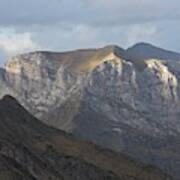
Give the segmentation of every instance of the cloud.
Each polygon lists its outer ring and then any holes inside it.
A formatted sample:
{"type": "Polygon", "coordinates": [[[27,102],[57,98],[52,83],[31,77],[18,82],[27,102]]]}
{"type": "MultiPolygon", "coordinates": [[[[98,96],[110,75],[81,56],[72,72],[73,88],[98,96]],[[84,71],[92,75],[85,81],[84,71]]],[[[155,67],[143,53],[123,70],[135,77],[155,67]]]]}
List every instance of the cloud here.
{"type": "Polygon", "coordinates": [[[6,55],[3,50],[0,49],[0,67],[2,67],[6,60],[6,55]]]}
{"type": "Polygon", "coordinates": [[[130,46],[131,46],[140,41],[145,41],[147,42],[153,39],[154,36],[157,32],[157,27],[155,25],[149,24],[137,24],[139,25],[134,25],[129,27],[126,33],[127,45],[130,46]]]}
{"type": "Polygon", "coordinates": [[[38,49],[44,50],[61,51],[81,48],[100,47],[109,44],[117,44],[125,48],[140,41],[144,41],[169,49],[180,51],[179,43],[180,39],[179,33],[180,29],[180,0],[128,0],[124,1],[118,0],[46,0],[33,0],[29,1],[21,0],[0,0],[0,10],[1,14],[0,19],[0,56],[2,55],[11,56],[18,53],[22,53],[27,51],[40,50],[38,49]]]}
{"type": "Polygon", "coordinates": [[[0,30],[0,49],[6,53],[8,55],[12,55],[35,49],[37,48],[37,45],[33,42],[31,38],[31,34],[28,32],[20,33],[16,33],[14,29],[7,28],[3,28],[1,29],[0,30]]]}
{"type": "Polygon", "coordinates": [[[9,25],[21,25],[44,24],[49,25],[54,23],[71,24],[79,25],[80,24],[95,26],[117,26],[127,24],[133,24],[156,21],[178,19],[180,18],[179,8],[180,4],[180,0],[128,0],[124,1],[116,0],[97,0],[95,1],[89,0],[33,0],[29,1],[19,0],[0,0],[0,10],[1,14],[0,19],[0,24],[8,26],[9,25]]]}

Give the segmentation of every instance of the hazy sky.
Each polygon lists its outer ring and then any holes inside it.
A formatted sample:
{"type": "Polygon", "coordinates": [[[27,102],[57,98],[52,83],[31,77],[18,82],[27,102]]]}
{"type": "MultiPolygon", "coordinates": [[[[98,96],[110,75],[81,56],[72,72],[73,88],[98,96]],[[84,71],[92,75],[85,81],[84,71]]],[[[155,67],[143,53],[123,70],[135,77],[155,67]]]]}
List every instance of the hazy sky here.
{"type": "Polygon", "coordinates": [[[60,51],[72,49],[104,46],[107,44],[117,44],[120,46],[125,48],[141,41],[145,41],[159,46],[177,51],[180,51],[180,0],[98,0],[32,0],[28,1],[24,0],[0,0],[0,57],[1,63],[5,56],[10,56],[15,54],[38,49],[60,51]]]}

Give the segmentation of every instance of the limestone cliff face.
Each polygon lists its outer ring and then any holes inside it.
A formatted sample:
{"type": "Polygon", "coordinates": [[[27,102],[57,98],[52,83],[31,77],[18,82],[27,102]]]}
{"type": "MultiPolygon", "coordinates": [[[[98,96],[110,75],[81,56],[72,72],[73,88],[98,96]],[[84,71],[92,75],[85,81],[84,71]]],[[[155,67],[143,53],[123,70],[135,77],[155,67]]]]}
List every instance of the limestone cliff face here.
{"type": "MultiPolygon", "coordinates": [[[[72,106],[72,116],[70,116],[71,112],[68,112],[71,121],[75,116],[82,101],[87,101],[95,111],[101,111],[115,121],[119,121],[121,114],[124,108],[124,113],[128,121],[125,120],[125,123],[138,126],[143,129],[151,128],[150,124],[147,124],[146,120],[133,119],[131,122],[129,111],[131,111],[144,114],[151,117],[154,123],[163,123],[168,122],[169,125],[173,125],[173,131],[170,133],[175,133],[174,128],[178,131],[180,131],[180,123],[177,123],[176,115],[180,112],[179,106],[180,102],[179,98],[180,92],[180,87],[179,83],[180,79],[179,75],[180,71],[180,62],[173,62],[163,60],[151,59],[139,62],[139,65],[135,62],[121,58],[116,55],[115,51],[109,52],[102,57],[98,57],[102,50],[94,52],[97,57],[89,57],[84,59],[83,63],[81,59],[76,59],[77,54],[82,52],[74,52],[75,59],[69,63],[67,58],[65,62],[61,54],[56,54],[53,60],[50,53],[38,52],[19,56],[11,59],[6,63],[5,68],[6,73],[4,79],[6,85],[5,87],[23,103],[27,109],[39,118],[43,120],[52,111],[65,106],[70,101],[75,102],[72,106]],[[116,108],[112,107],[110,103],[116,103],[116,108]],[[145,64],[143,68],[139,68],[141,64],[145,64]]],[[[51,124],[57,127],[57,124],[46,118],[48,124],[51,124]]],[[[57,122],[60,129],[62,124],[57,122]]],[[[60,121],[61,115],[60,117],[54,121],[60,121]]],[[[168,133],[163,131],[162,131],[162,133],[168,133]]]]}
{"type": "Polygon", "coordinates": [[[134,59],[128,55],[126,51],[114,46],[110,46],[102,49],[82,50],[66,53],[36,52],[18,56],[11,59],[7,62],[1,76],[1,96],[7,92],[14,96],[33,114],[44,122],[54,127],[68,131],[78,136],[89,139],[112,149],[124,151],[131,155],[146,161],[159,165],[165,169],[170,169],[172,174],[177,175],[179,171],[177,167],[179,161],[172,159],[176,156],[180,161],[180,154],[175,154],[178,147],[177,142],[180,138],[180,124],[179,120],[180,108],[180,61],[175,61],[164,59],[159,60],[157,59],[134,59]],[[174,153],[172,158],[168,156],[162,156],[161,149],[165,154],[174,153]],[[166,144],[172,138],[170,149],[166,144]],[[147,153],[152,156],[147,158],[147,153]],[[175,162],[169,163],[170,159],[175,162]],[[168,167],[173,165],[173,169],[168,167]],[[159,150],[156,149],[159,145],[159,150]]]}

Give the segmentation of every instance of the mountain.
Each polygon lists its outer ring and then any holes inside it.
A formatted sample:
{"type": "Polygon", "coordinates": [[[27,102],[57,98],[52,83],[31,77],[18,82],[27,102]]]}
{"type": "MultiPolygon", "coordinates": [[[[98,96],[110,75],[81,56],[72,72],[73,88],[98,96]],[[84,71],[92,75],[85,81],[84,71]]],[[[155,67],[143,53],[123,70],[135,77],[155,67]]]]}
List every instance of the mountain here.
{"type": "Polygon", "coordinates": [[[147,43],[139,43],[127,49],[127,51],[128,55],[134,59],[144,60],[149,59],[154,59],[171,60],[180,60],[180,53],[178,53],[166,50],[152,45],[147,43]]]}
{"type": "Polygon", "coordinates": [[[106,150],[91,143],[80,140],[62,131],[46,126],[26,111],[15,99],[10,96],[5,96],[0,102],[0,179],[3,180],[60,180],[81,180],[79,179],[88,180],[130,180],[167,180],[171,178],[157,168],[143,164],[137,161],[135,161],[121,154],[119,154],[106,150]]]}
{"type": "MultiPolygon", "coordinates": [[[[163,169],[177,179],[180,177],[180,124],[179,120],[180,110],[180,61],[173,58],[169,60],[170,54],[174,57],[173,53],[148,45],[140,44],[131,49],[125,50],[115,45],[108,46],[98,49],[93,49],[79,50],[61,53],[39,51],[20,55],[12,58],[8,60],[5,66],[1,71],[0,80],[0,97],[7,93],[18,99],[21,104],[32,114],[45,123],[56,128],[72,133],[76,137],[89,140],[102,146],[141,160],[146,163],[155,165],[163,169]],[[137,46],[143,47],[141,51],[145,52],[144,49],[152,49],[157,55],[158,59],[140,58],[138,56],[137,46]],[[132,51],[136,52],[132,57],[132,51]],[[163,59],[160,57],[163,53],[163,59]],[[167,52],[169,54],[165,57],[167,52]]],[[[146,53],[152,53],[154,58],[154,52],[147,50],[146,53]]]]}

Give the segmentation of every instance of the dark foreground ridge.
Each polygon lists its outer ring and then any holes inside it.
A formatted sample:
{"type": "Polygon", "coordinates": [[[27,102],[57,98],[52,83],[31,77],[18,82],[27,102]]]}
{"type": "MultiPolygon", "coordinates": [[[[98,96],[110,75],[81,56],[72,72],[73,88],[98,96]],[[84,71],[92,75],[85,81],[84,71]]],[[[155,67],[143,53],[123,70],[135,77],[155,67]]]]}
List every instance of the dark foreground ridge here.
{"type": "Polygon", "coordinates": [[[131,180],[168,180],[170,178],[160,170],[151,166],[148,166],[130,159],[125,156],[111,152],[112,151],[105,150],[91,143],[81,141],[62,131],[51,128],[43,124],[26,111],[12,96],[5,96],[0,102],[0,180],[59,180],[63,179],[72,180],[131,180]]]}

